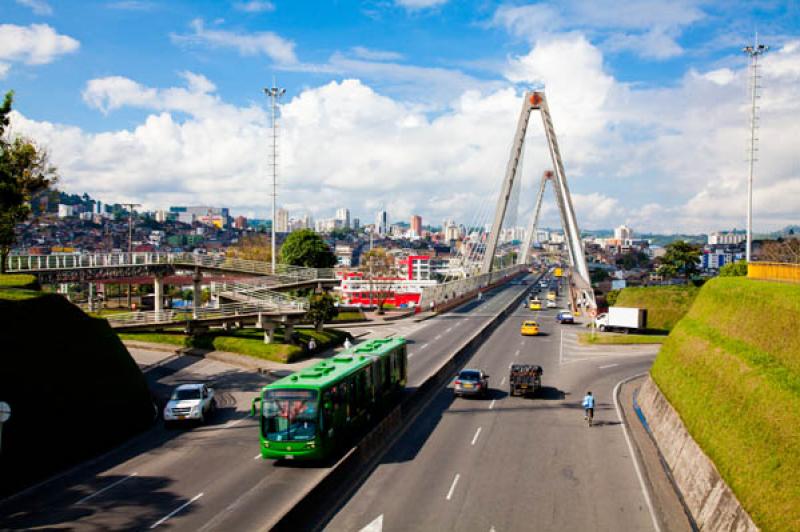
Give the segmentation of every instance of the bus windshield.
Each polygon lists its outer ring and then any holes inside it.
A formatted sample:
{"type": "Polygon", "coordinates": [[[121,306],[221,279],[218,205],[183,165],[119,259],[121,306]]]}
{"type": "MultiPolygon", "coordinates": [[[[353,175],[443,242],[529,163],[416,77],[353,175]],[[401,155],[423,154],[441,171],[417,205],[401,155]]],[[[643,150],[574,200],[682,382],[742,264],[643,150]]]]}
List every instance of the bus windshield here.
{"type": "Polygon", "coordinates": [[[267,440],[274,441],[310,441],[316,436],[318,411],[317,406],[319,393],[315,390],[291,389],[278,389],[276,390],[267,390],[264,396],[262,416],[262,433],[267,440]]]}

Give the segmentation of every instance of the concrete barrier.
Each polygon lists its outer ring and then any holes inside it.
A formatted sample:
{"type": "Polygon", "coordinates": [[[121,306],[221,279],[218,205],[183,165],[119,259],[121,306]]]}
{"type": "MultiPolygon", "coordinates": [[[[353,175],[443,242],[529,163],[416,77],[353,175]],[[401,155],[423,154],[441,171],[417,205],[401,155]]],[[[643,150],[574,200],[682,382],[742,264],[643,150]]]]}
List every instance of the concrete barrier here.
{"type": "Polygon", "coordinates": [[[637,401],[651,433],[683,499],[699,530],[749,532],[758,530],[752,520],[721,476],[712,462],[690,435],[678,414],[649,375],[638,393],[637,401]]]}
{"type": "Polygon", "coordinates": [[[299,498],[298,502],[284,516],[277,516],[276,521],[268,527],[274,531],[317,530],[320,523],[326,522],[348,500],[374,468],[381,458],[402,435],[404,431],[420,414],[442,386],[450,381],[466,360],[490,335],[497,325],[508,315],[514,311],[529,290],[522,290],[509,304],[482,328],[476,331],[461,344],[443,364],[414,391],[405,395],[399,404],[359,441],[357,445],[336,463],[322,480],[299,498]]]}

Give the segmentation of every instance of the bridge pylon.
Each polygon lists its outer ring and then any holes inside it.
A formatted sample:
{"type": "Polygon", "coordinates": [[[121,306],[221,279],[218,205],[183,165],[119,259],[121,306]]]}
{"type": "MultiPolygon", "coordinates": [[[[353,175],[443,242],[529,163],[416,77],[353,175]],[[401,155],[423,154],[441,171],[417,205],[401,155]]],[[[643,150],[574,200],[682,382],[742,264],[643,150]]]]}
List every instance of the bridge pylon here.
{"type": "MultiPolygon", "coordinates": [[[[580,234],[554,127],[545,95],[543,91],[529,91],[525,94],[500,195],[497,202],[492,229],[488,239],[481,271],[486,274],[492,271],[493,260],[512,189],[517,175],[531,113],[537,109],[542,118],[547,143],[553,166],[552,176],[547,177],[543,176],[531,225],[537,225],[545,185],[548,180],[552,182],[561,218],[572,274],[572,287],[581,295],[578,299],[591,308],[596,306],[580,234]]],[[[532,235],[532,230],[526,237],[526,244],[521,254],[527,256],[529,252],[532,235]]]]}

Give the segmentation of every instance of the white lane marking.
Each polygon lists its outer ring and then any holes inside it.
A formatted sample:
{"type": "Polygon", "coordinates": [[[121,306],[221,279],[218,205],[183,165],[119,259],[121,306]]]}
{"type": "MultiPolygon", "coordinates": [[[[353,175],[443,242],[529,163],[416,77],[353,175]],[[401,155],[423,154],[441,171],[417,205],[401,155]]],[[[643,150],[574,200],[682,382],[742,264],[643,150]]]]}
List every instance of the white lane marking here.
{"type": "Polygon", "coordinates": [[[643,495],[649,510],[655,532],[662,532],[655,514],[648,489],[644,481],[638,461],[638,456],[634,450],[626,423],[624,419],[619,405],[618,394],[620,386],[625,382],[641,376],[646,375],[646,373],[642,373],[626,378],[618,382],[615,386],[612,393],[618,418],[621,426],[623,430],[631,458],[633,462],[643,495]]]}
{"type": "Polygon", "coordinates": [[[493,409],[495,404],[496,400],[492,400],[489,406],[489,409],[493,409]]]}
{"type": "Polygon", "coordinates": [[[605,369],[618,366],[620,364],[609,364],[607,365],[599,366],[598,369],[605,369]]]}
{"type": "Polygon", "coordinates": [[[419,349],[421,350],[427,347],[428,345],[428,343],[424,343],[426,344],[422,344],[419,349]]]}
{"type": "Polygon", "coordinates": [[[500,383],[500,387],[501,386],[505,383],[506,377],[504,376],[501,381],[500,383]]]}
{"type": "Polygon", "coordinates": [[[382,532],[383,518],[383,513],[374,520],[359,531],[360,532],[382,532]]]}
{"type": "Polygon", "coordinates": [[[74,504],[77,505],[81,504],[110,489],[123,482],[138,475],[139,473],[135,472],[126,477],[118,480],[114,482],[108,486],[93,493],[83,498],[74,504]]]}
{"type": "Polygon", "coordinates": [[[260,453],[254,457],[254,460],[257,460],[261,458],[262,457],[260,453]]]}
{"type": "Polygon", "coordinates": [[[452,327],[449,328],[445,330],[447,331],[444,332],[449,333],[452,331],[452,327]]]}
{"type": "Polygon", "coordinates": [[[438,340],[441,339],[442,335],[440,334],[441,335],[437,335],[434,339],[434,340],[438,340]]]}
{"type": "Polygon", "coordinates": [[[482,427],[478,427],[478,428],[470,444],[474,446],[482,430],[482,427]]]}
{"type": "Polygon", "coordinates": [[[205,494],[201,492],[197,495],[168,514],[152,525],[151,524],[150,529],[156,528],[165,522],[179,512],[200,498],[205,494]]]}
{"type": "Polygon", "coordinates": [[[520,345],[524,345],[524,340],[522,340],[521,342],[520,340],[520,345]]]}
{"type": "Polygon", "coordinates": [[[451,500],[454,491],[460,476],[459,474],[456,474],[449,490],[446,497],[446,500],[451,500]]]}
{"type": "Polygon", "coordinates": [[[520,352],[519,348],[518,351],[517,349],[514,356],[516,357],[519,356],[520,352]]]}

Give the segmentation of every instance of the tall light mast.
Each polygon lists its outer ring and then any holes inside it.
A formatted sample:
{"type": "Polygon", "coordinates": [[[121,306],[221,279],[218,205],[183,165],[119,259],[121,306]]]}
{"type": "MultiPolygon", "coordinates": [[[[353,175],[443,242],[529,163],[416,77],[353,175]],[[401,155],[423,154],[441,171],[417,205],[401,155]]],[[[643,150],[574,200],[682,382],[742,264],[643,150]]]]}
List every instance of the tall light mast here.
{"type": "Polygon", "coordinates": [[[276,270],[276,209],[277,187],[278,159],[278,136],[277,113],[277,101],[285,94],[286,89],[278,87],[273,78],[273,87],[264,89],[264,92],[271,101],[272,133],[272,202],[271,241],[271,259],[272,273],[275,274],[276,270]]]}
{"type": "Polygon", "coordinates": [[[756,101],[758,97],[758,90],[760,87],[758,84],[758,57],[768,51],[768,46],[762,44],[758,44],[758,36],[756,34],[753,46],[745,46],[742,51],[750,56],[751,66],[751,102],[750,125],[749,164],[749,172],[747,186],[747,211],[746,234],[746,262],[751,263],[752,243],[752,212],[754,164],[756,160],[757,142],[756,132],[757,126],[757,108],[756,101]]]}

